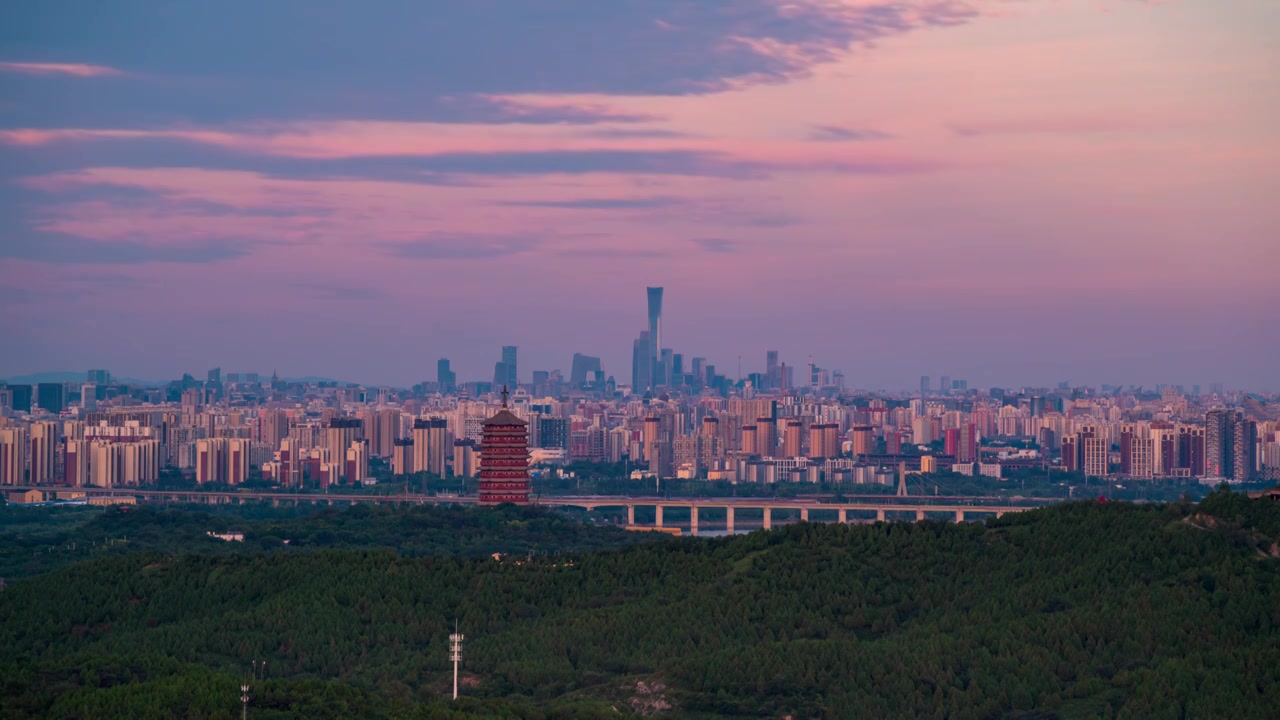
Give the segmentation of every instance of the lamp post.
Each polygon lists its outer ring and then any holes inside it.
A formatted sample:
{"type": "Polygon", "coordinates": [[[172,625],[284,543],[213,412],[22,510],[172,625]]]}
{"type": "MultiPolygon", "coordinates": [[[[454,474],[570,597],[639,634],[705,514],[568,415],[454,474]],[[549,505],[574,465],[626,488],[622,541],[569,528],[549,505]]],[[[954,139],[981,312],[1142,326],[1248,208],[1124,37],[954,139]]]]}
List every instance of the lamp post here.
{"type": "Polygon", "coordinates": [[[247,720],[247,704],[249,700],[249,694],[250,686],[246,684],[240,686],[241,691],[242,711],[242,720],[247,720]]]}

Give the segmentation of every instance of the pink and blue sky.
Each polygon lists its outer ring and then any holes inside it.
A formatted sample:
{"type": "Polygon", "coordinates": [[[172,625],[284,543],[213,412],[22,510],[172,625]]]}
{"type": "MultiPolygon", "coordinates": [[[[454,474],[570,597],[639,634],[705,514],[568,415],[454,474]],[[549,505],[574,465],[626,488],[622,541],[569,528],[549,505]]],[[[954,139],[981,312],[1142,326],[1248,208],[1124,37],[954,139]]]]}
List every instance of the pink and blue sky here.
{"type": "Polygon", "coordinates": [[[629,379],[631,341],[645,324],[644,286],[666,286],[664,344],[727,369],[761,370],[766,349],[781,349],[784,361],[842,369],[856,387],[914,387],[920,375],[966,377],[973,386],[1073,383],[1220,383],[1280,390],[1280,3],[1275,0],[586,0],[361,3],[307,0],[196,2],[12,0],[0,12],[0,376],[101,366],[124,376],[162,379],[214,367],[403,385],[434,378],[435,359],[450,356],[463,379],[488,379],[503,343],[521,346],[521,372],[567,367],[574,351],[602,356],[608,374],[629,379]]]}

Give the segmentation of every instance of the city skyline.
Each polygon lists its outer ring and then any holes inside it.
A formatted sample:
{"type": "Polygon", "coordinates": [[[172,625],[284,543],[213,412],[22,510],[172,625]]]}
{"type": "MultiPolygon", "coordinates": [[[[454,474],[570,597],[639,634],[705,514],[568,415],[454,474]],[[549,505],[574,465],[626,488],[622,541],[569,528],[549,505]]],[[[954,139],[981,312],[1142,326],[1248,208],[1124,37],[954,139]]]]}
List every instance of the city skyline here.
{"type": "Polygon", "coordinates": [[[662,0],[589,11],[590,2],[503,13],[479,5],[403,7],[379,13],[353,3],[303,13],[310,3],[177,4],[159,17],[145,3],[69,6],[11,3],[0,11],[0,334],[0,377],[97,367],[156,382],[214,366],[403,386],[433,378],[436,360],[449,357],[460,379],[490,379],[503,346],[519,347],[522,382],[538,369],[569,371],[574,352],[600,358],[606,374],[628,381],[636,334],[647,327],[642,288],[665,287],[660,346],[707,358],[727,375],[759,371],[766,352],[843,371],[852,387],[910,389],[921,375],[963,377],[973,386],[1219,384],[1259,391],[1278,391],[1275,268],[1280,210],[1269,198],[1280,185],[1280,93],[1272,82],[1280,7],[1270,0],[922,1],[702,2],[662,0]]]}

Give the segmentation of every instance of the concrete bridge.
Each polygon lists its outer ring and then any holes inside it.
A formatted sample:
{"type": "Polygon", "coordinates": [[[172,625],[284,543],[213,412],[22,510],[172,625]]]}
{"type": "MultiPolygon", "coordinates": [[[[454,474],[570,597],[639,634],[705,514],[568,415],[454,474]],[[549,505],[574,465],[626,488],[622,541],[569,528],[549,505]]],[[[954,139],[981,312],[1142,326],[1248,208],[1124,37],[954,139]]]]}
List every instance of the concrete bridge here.
{"type": "MultiPolygon", "coordinates": [[[[1042,504],[997,504],[1004,499],[987,497],[933,499],[921,497],[917,503],[907,498],[887,496],[881,501],[833,502],[834,498],[683,498],[604,496],[544,496],[533,499],[532,504],[544,507],[572,507],[591,511],[605,509],[625,510],[628,528],[661,529],[682,528],[697,536],[700,526],[732,533],[745,526],[769,529],[777,522],[811,521],[844,523],[935,518],[961,522],[977,517],[1000,517],[1006,513],[1035,509],[1042,504]],[[636,508],[652,509],[652,523],[637,524],[636,508]],[[673,509],[682,517],[687,511],[688,517],[669,522],[666,511],[673,509]]],[[[251,502],[267,502],[277,506],[282,504],[347,505],[355,503],[433,505],[474,505],[479,501],[476,496],[346,493],[321,494],[280,491],[231,491],[157,490],[140,488],[10,487],[14,490],[32,489],[65,492],[82,492],[91,497],[130,496],[140,502],[167,503],[243,504],[251,502]]]]}
{"type": "MultiPolygon", "coordinates": [[[[808,499],[745,498],[652,498],[589,496],[540,498],[539,503],[546,506],[576,507],[588,510],[626,508],[628,527],[661,529],[671,527],[687,528],[691,534],[698,535],[699,527],[708,519],[716,529],[723,527],[726,532],[734,533],[740,521],[769,530],[776,521],[850,522],[898,519],[921,521],[931,517],[962,522],[975,517],[1002,516],[1006,513],[1036,509],[1034,505],[988,505],[965,503],[910,503],[894,497],[891,502],[820,502],[808,499]],[[649,525],[638,525],[636,519],[636,508],[653,508],[654,521],[649,525]],[[666,523],[667,509],[688,510],[688,520],[666,523]],[[724,516],[712,519],[707,515],[724,516]]],[[[991,498],[974,498],[973,500],[990,502],[991,498]]]]}

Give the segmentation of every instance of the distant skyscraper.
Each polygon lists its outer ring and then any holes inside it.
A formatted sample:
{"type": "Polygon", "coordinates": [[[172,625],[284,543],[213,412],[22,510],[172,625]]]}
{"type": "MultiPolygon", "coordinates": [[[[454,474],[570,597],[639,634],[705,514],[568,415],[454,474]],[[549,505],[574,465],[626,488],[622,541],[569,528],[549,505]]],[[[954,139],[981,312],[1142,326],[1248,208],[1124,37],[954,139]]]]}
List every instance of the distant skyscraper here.
{"type": "Polygon", "coordinates": [[[453,393],[456,389],[456,373],[451,370],[450,365],[450,360],[446,358],[440,358],[437,363],[437,383],[443,393],[453,393]]]}
{"type": "Polygon", "coordinates": [[[518,350],[517,346],[502,346],[502,362],[506,367],[507,374],[503,382],[511,391],[515,390],[518,384],[518,369],[517,358],[518,350]]]}
{"type": "Polygon", "coordinates": [[[930,390],[930,376],[921,376],[920,381],[920,393],[922,397],[927,396],[930,390]]]}
{"type": "Polygon", "coordinates": [[[651,336],[648,330],[640,332],[640,337],[633,342],[632,391],[641,394],[653,387],[653,371],[656,366],[651,349],[651,336]]]}
{"type": "Polygon", "coordinates": [[[782,386],[779,365],[779,353],[775,350],[771,350],[766,352],[766,389],[775,390],[782,386]]]}
{"type": "Polygon", "coordinates": [[[708,381],[706,370],[707,368],[706,359],[702,357],[694,357],[691,361],[691,366],[690,373],[693,375],[695,383],[699,385],[706,385],[708,381]]]}
{"type": "Polygon", "coordinates": [[[941,376],[939,386],[939,390],[941,394],[948,395],[950,394],[952,389],[950,376],[941,376]]]}
{"type": "Polygon", "coordinates": [[[448,436],[447,421],[443,418],[415,419],[413,431],[413,467],[415,472],[426,472],[440,477],[444,476],[447,461],[452,458],[452,445],[448,436]]]}
{"type": "Polygon", "coordinates": [[[208,371],[207,376],[207,382],[216,384],[221,383],[221,368],[213,368],[208,371]]]}
{"type": "Polygon", "coordinates": [[[648,287],[647,291],[649,346],[649,351],[654,369],[650,374],[650,380],[656,385],[657,365],[661,359],[662,341],[662,317],[663,287],[648,287]]]}
{"type": "Polygon", "coordinates": [[[40,383],[37,387],[37,403],[41,409],[54,414],[61,413],[66,407],[66,394],[64,385],[60,383],[40,383]]]}
{"type": "Polygon", "coordinates": [[[1257,424],[1253,421],[1245,418],[1243,413],[1237,413],[1233,423],[1232,436],[1233,473],[1230,477],[1235,482],[1243,483],[1255,481],[1257,473],[1257,424]]]}
{"type": "Polygon", "coordinates": [[[575,353],[572,358],[570,383],[576,388],[580,388],[593,380],[595,373],[601,372],[601,363],[600,358],[579,353],[575,353]]]}
{"type": "Polygon", "coordinates": [[[29,483],[33,485],[42,485],[52,483],[55,478],[55,462],[60,436],[60,425],[56,422],[36,422],[31,424],[29,429],[30,445],[29,461],[30,465],[29,483]]]}
{"type": "Polygon", "coordinates": [[[101,385],[106,385],[110,383],[110,374],[108,371],[100,369],[94,369],[88,371],[86,375],[86,382],[101,385]]]}
{"type": "Polygon", "coordinates": [[[1234,447],[1233,432],[1236,413],[1228,410],[1213,410],[1206,413],[1205,444],[1205,473],[1207,477],[1220,478],[1232,478],[1234,474],[1234,447]]]}
{"type": "Polygon", "coordinates": [[[27,433],[23,428],[0,428],[0,485],[22,485],[26,483],[26,460],[28,444],[27,433]]]}

